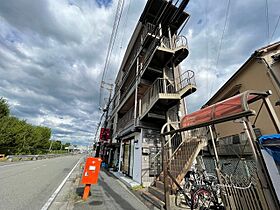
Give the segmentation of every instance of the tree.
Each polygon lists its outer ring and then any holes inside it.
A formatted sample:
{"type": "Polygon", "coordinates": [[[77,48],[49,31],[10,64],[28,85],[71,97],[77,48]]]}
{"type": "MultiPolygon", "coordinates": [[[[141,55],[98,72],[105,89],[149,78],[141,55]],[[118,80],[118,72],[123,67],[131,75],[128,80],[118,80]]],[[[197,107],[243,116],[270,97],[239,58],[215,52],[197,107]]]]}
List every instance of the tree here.
{"type": "Polygon", "coordinates": [[[0,118],[7,116],[9,116],[10,113],[9,106],[6,100],[1,97],[0,100],[0,118]]]}
{"type": "Polygon", "coordinates": [[[62,145],[61,142],[62,141],[57,140],[55,141],[54,141],[52,146],[52,150],[60,150],[62,145]]]}
{"type": "MultiPolygon", "coordinates": [[[[15,117],[9,115],[10,113],[9,107],[6,100],[0,97],[0,153],[11,154],[36,154],[43,153],[47,151],[50,145],[51,129],[46,127],[40,126],[35,126],[28,123],[24,120],[21,120],[15,117]]],[[[59,149],[61,148],[61,141],[57,141],[55,147],[59,149]]]]}
{"type": "Polygon", "coordinates": [[[66,144],[65,142],[65,145],[63,146],[68,147],[71,145],[68,141],[66,144]]]}

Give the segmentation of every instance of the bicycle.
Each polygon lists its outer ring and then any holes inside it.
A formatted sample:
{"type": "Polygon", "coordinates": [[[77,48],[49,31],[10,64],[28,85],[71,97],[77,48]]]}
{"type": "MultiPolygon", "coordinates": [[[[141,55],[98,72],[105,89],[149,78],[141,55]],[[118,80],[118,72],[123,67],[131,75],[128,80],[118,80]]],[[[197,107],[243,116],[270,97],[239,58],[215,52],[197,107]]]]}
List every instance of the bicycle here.
{"type": "Polygon", "coordinates": [[[196,190],[193,194],[193,201],[192,201],[195,205],[194,204],[194,208],[198,208],[200,210],[223,210],[227,209],[223,206],[223,203],[219,201],[219,197],[217,192],[218,191],[213,189],[213,185],[212,187],[210,184],[208,188],[204,187],[202,187],[196,190]]]}
{"type": "Polygon", "coordinates": [[[199,173],[198,171],[192,170],[187,173],[184,179],[185,182],[182,188],[178,186],[178,189],[176,193],[175,201],[175,205],[179,207],[189,207],[196,208],[197,204],[193,198],[194,192],[195,192],[202,187],[207,188],[210,183],[211,185],[217,181],[216,177],[208,174],[207,175],[205,170],[199,173]]]}
{"type": "Polygon", "coordinates": [[[189,171],[184,178],[184,182],[183,188],[179,187],[176,193],[175,200],[175,205],[179,207],[187,207],[187,206],[191,207],[192,203],[192,191],[194,187],[196,179],[191,180],[191,175],[195,176],[195,172],[193,171],[189,171]]]}
{"type": "MultiPolygon", "coordinates": [[[[217,180],[213,180],[209,179],[210,180],[205,180],[203,181],[207,184],[206,185],[199,188],[193,193],[192,197],[193,201],[191,202],[195,204],[195,208],[199,208],[199,210],[226,210],[226,209],[221,201],[219,201],[221,190],[220,191],[220,186],[217,182],[217,180]]],[[[228,165],[231,163],[225,163],[222,165],[222,169],[224,165],[228,165]]]]}

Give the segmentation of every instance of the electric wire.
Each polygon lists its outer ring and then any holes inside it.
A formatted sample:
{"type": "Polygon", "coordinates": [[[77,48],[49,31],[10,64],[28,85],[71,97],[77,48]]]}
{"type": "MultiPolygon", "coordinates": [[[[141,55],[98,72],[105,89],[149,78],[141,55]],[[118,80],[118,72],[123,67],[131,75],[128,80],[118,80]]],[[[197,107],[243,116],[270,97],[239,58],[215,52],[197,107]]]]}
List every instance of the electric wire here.
{"type": "Polygon", "coordinates": [[[118,29],[120,20],[122,15],[123,7],[123,0],[119,0],[117,6],[113,26],[109,43],[107,50],[107,54],[105,60],[104,68],[102,73],[102,77],[100,85],[99,105],[100,108],[102,103],[101,101],[102,99],[103,86],[106,75],[110,61],[111,55],[114,45],[115,42],[118,29]]]}
{"type": "MultiPolygon", "coordinates": [[[[225,22],[224,23],[221,39],[220,39],[218,51],[217,56],[216,64],[214,72],[214,75],[216,75],[219,62],[222,46],[223,41],[225,32],[226,31],[227,21],[228,23],[229,13],[231,0],[228,0],[226,12],[225,22]]],[[[212,94],[214,82],[214,79],[211,84],[210,93],[210,97],[212,94]]]]}
{"type": "Polygon", "coordinates": [[[270,33],[269,18],[269,11],[268,4],[268,0],[265,0],[265,13],[266,19],[267,33],[267,41],[269,45],[270,39],[270,33]]]}
{"type": "Polygon", "coordinates": [[[128,20],[128,15],[130,10],[131,0],[128,0],[128,3],[126,11],[124,16],[123,17],[123,26],[124,30],[122,30],[122,32],[119,38],[120,40],[117,56],[118,57],[117,61],[119,68],[117,69],[120,69],[122,62],[123,53],[122,51],[123,47],[124,39],[128,26],[127,24],[128,20]]]}
{"type": "Polygon", "coordinates": [[[120,46],[121,44],[120,48],[122,48],[123,43],[124,39],[124,35],[127,30],[128,24],[127,26],[128,19],[128,15],[130,10],[131,0],[128,0],[128,4],[124,20],[124,29],[122,34],[123,34],[121,39],[121,43],[120,46]]]}
{"type": "Polygon", "coordinates": [[[116,32],[114,36],[112,45],[111,50],[109,56],[108,62],[108,66],[107,66],[103,80],[103,82],[106,77],[106,74],[110,64],[110,61],[112,53],[114,46],[118,31],[119,24],[121,19],[123,7],[123,3],[122,6],[120,16],[118,19],[116,32]]]}
{"type": "Polygon", "coordinates": [[[270,44],[273,39],[275,33],[278,27],[280,19],[280,15],[279,14],[277,22],[274,29],[269,42],[270,44]]]}
{"type": "Polygon", "coordinates": [[[208,19],[208,2],[209,4],[208,0],[206,0],[205,9],[205,21],[206,29],[205,31],[206,35],[205,33],[206,43],[206,88],[209,95],[208,89],[209,91],[209,40],[208,36],[209,32],[208,19]]]}

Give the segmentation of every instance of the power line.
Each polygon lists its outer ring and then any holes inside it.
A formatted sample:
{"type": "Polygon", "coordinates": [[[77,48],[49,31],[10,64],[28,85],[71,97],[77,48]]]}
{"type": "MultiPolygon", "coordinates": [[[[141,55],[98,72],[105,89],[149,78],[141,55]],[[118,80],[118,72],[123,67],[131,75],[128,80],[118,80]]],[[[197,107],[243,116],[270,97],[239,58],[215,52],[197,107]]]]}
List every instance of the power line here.
{"type": "Polygon", "coordinates": [[[269,45],[270,30],[269,21],[269,15],[268,4],[268,0],[265,0],[265,13],[266,19],[267,33],[267,39],[269,45]]]}
{"type": "Polygon", "coordinates": [[[280,19],[280,15],[279,14],[278,19],[273,32],[270,39],[269,44],[271,42],[278,27],[280,19]]]}
{"type": "MultiPolygon", "coordinates": [[[[119,55],[121,54],[121,51],[123,47],[124,37],[125,37],[124,34],[126,34],[127,29],[128,25],[127,23],[128,21],[128,15],[130,10],[131,0],[128,0],[128,4],[124,20],[124,25],[123,23],[124,31],[123,29],[122,34],[120,44],[118,56],[119,55]]],[[[118,61],[120,64],[118,65],[121,65],[121,57],[120,55],[118,61]]]]}
{"type": "MultiPolygon", "coordinates": [[[[228,0],[226,14],[225,20],[223,28],[222,34],[219,45],[217,57],[216,65],[214,73],[215,76],[217,72],[217,69],[219,62],[221,50],[223,41],[226,28],[226,27],[228,20],[229,14],[230,4],[231,0],[228,0]]],[[[210,92],[210,96],[211,96],[213,87],[214,81],[212,81],[211,86],[210,92]]]]}
{"type": "Polygon", "coordinates": [[[114,45],[116,38],[117,33],[119,25],[123,10],[123,0],[119,0],[117,6],[116,12],[114,20],[113,27],[109,43],[106,57],[103,71],[100,85],[100,89],[99,106],[101,107],[102,94],[103,90],[103,86],[106,75],[110,61],[111,55],[114,45]]]}
{"type": "Polygon", "coordinates": [[[208,21],[208,0],[206,0],[205,8],[205,12],[206,26],[206,31],[205,29],[206,35],[205,34],[206,39],[206,87],[208,92],[209,88],[209,41],[208,34],[209,30],[208,21]]]}

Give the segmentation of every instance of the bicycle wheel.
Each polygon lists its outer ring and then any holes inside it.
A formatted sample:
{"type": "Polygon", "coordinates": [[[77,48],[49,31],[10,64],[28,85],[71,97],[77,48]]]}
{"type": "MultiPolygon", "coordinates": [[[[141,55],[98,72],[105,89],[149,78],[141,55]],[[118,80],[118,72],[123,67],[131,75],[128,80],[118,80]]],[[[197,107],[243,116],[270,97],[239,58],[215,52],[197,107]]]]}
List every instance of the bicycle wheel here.
{"type": "Polygon", "coordinates": [[[193,199],[193,206],[194,208],[198,208],[200,210],[206,210],[210,209],[210,208],[212,201],[212,194],[209,190],[204,188],[200,188],[194,192],[193,199]]]}

